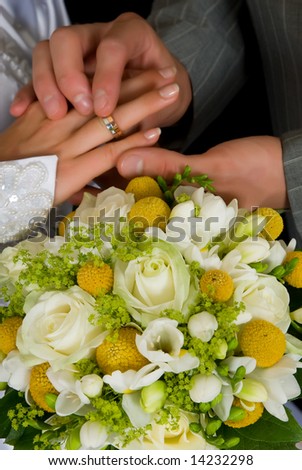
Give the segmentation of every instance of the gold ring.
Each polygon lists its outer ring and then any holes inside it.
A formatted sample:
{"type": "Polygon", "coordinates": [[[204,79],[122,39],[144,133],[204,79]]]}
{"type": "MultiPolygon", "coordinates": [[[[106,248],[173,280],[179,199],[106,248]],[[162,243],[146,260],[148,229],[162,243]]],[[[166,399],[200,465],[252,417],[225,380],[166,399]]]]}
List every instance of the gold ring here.
{"type": "Polygon", "coordinates": [[[109,116],[102,118],[101,118],[106,127],[111,133],[115,138],[122,136],[122,132],[112,116],[113,115],[109,115],[109,116]]]}

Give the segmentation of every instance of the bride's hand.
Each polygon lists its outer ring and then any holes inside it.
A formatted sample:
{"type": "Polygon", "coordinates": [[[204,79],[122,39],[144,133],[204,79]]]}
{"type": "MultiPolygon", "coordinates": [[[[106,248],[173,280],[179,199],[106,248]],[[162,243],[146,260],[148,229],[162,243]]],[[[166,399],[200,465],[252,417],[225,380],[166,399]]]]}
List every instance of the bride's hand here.
{"type": "MultiPolygon", "coordinates": [[[[29,108],[25,114],[20,117],[5,131],[0,136],[0,159],[3,161],[39,155],[47,155],[56,154],[61,159],[73,159],[113,139],[112,135],[100,118],[80,115],[75,109],[70,110],[66,116],[58,121],[49,120],[46,116],[39,103],[35,101],[29,108]]],[[[165,79],[156,71],[149,71],[125,81],[121,99],[122,103],[114,110],[114,118],[124,135],[131,133],[140,126],[141,121],[171,105],[177,100],[179,93],[179,86],[175,83],[171,83],[171,79],[165,79]],[[161,88],[149,91],[154,80],[161,84],[161,88]],[[133,101],[127,101],[132,92],[133,101]],[[122,99],[126,94],[128,99],[125,103],[122,99]],[[137,96],[138,92],[142,94],[137,96]]]]}

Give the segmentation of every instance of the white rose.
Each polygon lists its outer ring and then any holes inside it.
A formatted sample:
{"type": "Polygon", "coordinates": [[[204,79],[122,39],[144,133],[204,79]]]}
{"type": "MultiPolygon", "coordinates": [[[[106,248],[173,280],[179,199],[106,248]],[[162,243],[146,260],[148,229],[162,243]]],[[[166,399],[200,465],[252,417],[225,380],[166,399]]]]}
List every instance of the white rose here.
{"type": "Polygon", "coordinates": [[[190,276],[188,267],[176,247],[164,241],[160,240],[152,244],[153,248],[151,253],[145,254],[138,258],[127,263],[118,260],[115,266],[114,273],[114,286],[113,291],[125,300],[129,311],[135,319],[145,325],[150,321],[158,317],[161,312],[166,309],[170,309],[183,310],[184,305],[189,296],[190,282],[190,276]]]}
{"type": "Polygon", "coordinates": [[[93,222],[94,224],[104,220],[104,218],[113,219],[111,220],[107,220],[108,224],[113,222],[118,223],[120,217],[126,217],[135,201],[134,195],[132,193],[128,193],[116,187],[111,187],[99,193],[96,197],[88,193],[85,193],[81,203],[76,210],[74,220],[78,218],[80,223],[89,225],[93,222]]]}
{"type": "Polygon", "coordinates": [[[189,425],[194,422],[199,424],[199,416],[196,414],[180,411],[180,417],[178,427],[168,428],[153,421],[151,430],[147,431],[146,435],[132,442],[124,448],[127,450],[176,450],[174,451],[183,450],[206,450],[217,449],[214,447],[207,443],[201,434],[196,434],[191,431],[189,425]]]}
{"type": "Polygon", "coordinates": [[[239,283],[234,292],[234,301],[243,302],[246,308],[246,313],[255,319],[261,319],[266,320],[276,325],[284,332],[286,332],[290,323],[289,308],[289,295],[287,290],[274,276],[259,275],[257,281],[253,282],[245,282],[239,283]]]}
{"type": "Polygon", "coordinates": [[[25,303],[24,309],[26,314],[17,336],[17,346],[24,358],[26,364],[33,365],[44,362],[49,362],[54,370],[63,369],[68,365],[90,356],[92,349],[98,346],[103,340],[106,334],[97,326],[92,325],[89,321],[90,315],[94,313],[95,299],[76,285],[65,291],[52,291],[42,294],[37,300],[35,305],[31,306],[32,299],[25,303]]]}

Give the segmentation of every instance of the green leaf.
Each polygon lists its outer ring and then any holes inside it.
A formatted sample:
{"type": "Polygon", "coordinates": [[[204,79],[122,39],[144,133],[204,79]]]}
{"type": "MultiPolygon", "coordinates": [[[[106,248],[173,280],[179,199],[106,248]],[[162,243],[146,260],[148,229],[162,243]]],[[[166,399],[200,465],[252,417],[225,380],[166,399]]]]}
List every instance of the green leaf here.
{"type": "Polygon", "coordinates": [[[261,419],[254,424],[240,429],[235,429],[225,426],[223,432],[223,438],[228,439],[235,437],[239,437],[240,441],[238,445],[232,449],[237,450],[297,450],[296,445],[297,442],[302,441],[302,428],[292,415],[291,411],[287,410],[286,411],[289,418],[288,422],[282,422],[265,411],[261,419]]]}
{"type": "Polygon", "coordinates": [[[18,432],[12,428],[4,443],[14,446],[14,450],[34,450],[34,445],[33,441],[35,436],[40,433],[35,429],[29,426],[25,428],[20,426],[18,432]]]}
{"type": "Polygon", "coordinates": [[[9,390],[0,400],[0,424],[1,422],[0,431],[0,438],[6,438],[9,433],[11,429],[11,422],[7,415],[8,410],[15,407],[17,403],[21,402],[20,401],[20,398],[17,391],[13,390],[9,390]]]}

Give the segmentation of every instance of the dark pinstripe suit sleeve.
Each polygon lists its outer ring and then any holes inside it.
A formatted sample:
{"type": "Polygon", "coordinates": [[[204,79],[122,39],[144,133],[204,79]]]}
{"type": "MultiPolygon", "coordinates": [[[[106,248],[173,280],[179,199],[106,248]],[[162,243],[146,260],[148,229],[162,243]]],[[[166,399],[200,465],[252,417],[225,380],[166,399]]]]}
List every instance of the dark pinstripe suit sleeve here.
{"type": "Polygon", "coordinates": [[[300,242],[299,247],[302,248],[301,239],[302,241],[302,130],[285,133],[282,137],[283,155],[285,176],[286,176],[288,196],[290,202],[291,210],[297,231],[300,236],[300,242]]]}
{"type": "Polygon", "coordinates": [[[262,55],[273,126],[275,135],[282,137],[284,169],[292,216],[289,220],[288,228],[290,235],[300,238],[297,242],[302,249],[302,4],[301,0],[247,0],[253,23],[262,55]],[[291,219],[295,222],[291,228],[291,219]]]}
{"type": "Polygon", "coordinates": [[[198,136],[221,112],[239,90],[245,81],[244,58],[244,45],[240,29],[238,25],[238,15],[242,0],[154,0],[152,12],[148,19],[167,47],[185,66],[189,73],[192,83],[194,98],[193,110],[194,114],[192,129],[183,148],[198,136]]]}

